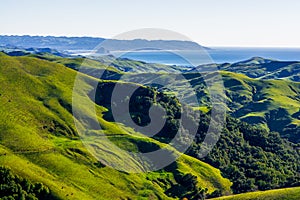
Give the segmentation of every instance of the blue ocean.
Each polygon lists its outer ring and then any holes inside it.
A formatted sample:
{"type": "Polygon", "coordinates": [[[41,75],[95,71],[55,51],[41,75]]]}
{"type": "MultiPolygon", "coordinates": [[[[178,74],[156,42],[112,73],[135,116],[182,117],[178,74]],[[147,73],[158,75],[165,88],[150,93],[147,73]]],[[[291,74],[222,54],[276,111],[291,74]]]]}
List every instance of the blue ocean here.
{"type": "Polygon", "coordinates": [[[255,57],[261,57],[269,59],[279,60],[284,61],[300,61],[300,48],[231,48],[217,47],[215,48],[211,48],[202,53],[206,55],[202,55],[197,51],[171,51],[173,52],[165,51],[137,51],[121,54],[123,53],[119,53],[115,54],[117,56],[130,59],[142,61],[150,63],[158,63],[170,65],[175,65],[190,66],[191,64],[186,58],[190,58],[188,60],[193,60],[193,65],[197,64],[198,65],[202,64],[215,63],[233,63],[246,60],[255,57]]]}

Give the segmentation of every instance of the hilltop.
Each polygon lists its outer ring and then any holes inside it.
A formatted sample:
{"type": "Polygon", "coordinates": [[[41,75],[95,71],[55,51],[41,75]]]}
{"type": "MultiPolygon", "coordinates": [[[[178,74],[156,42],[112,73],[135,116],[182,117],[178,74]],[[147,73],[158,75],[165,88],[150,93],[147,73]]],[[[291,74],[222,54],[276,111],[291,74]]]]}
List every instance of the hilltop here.
{"type": "MultiPolygon", "coordinates": [[[[169,168],[155,172],[140,174],[129,174],[118,171],[102,164],[91,155],[82,144],[74,125],[71,107],[72,92],[76,71],[68,68],[61,64],[30,57],[12,57],[0,54],[0,78],[1,82],[0,97],[0,164],[10,169],[13,173],[30,180],[32,182],[40,182],[49,188],[54,197],[60,199],[93,199],[98,198],[102,199],[133,198],[142,197],[146,199],[151,198],[156,199],[160,198],[167,199],[178,198],[184,195],[196,195],[198,190],[202,192],[213,193],[216,189],[226,193],[230,193],[230,181],[222,177],[219,170],[214,168],[207,164],[186,155],[182,157],[169,168]],[[180,188],[181,193],[177,194],[175,188],[180,188]],[[186,176],[183,182],[180,180],[186,176]]],[[[99,122],[105,129],[111,140],[124,146],[137,149],[146,145],[153,149],[163,144],[159,141],[145,138],[128,127],[104,120],[100,114],[99,122]]],[[[82,74],[87,83],[98,80],[82,74]]],[[[107,111],[103,106],[97,106],[97,110],[101,113],[107,111]]],[[[135,159],[127,160],[129,166],[135,159]]]]}
{"type": "Polygon", "coordinates": [[[263,79],[265,80],[282,79],[286,79],[299,82],[300,80],[300,62],[296,61],[282,61],[274,60],[258,57],[254,57],[245,61],[237,62],[232,64],[228,63],[219,64],[203,65],[197,67],[197,70],[203,71],[207,70],[212,66],[219,68],[221,70],[227,71],[244,74],[251,78],[263,79]]]}
{"type": "MultiPolygon", "coordinates": [[[[287,138],[291,141],[297,143],[300,141],[299,129],[300,123],[299,115],[300,101],[300,83],[296,81],[292,81],[288,78],[281,79],[251,78],[245,75],[229,71],[230,67],[228,66],[226,71],[220,71],[225,89],[224,93],[227,102],[226,103],[228,113],[232,116],[248,123],[263,127],[271,131],[275,131],[280,133],[282,137],[287,138]]],[[[187,103],[191,97],[191,93],[184,88],[185,80],[180,80],[176,80],[176,76],[169,76],[173,74],[183,74],[184,79],[189,80],[192,86],[196,92],[200,103],[203,109],[209,109],[210,103],[209,92],[204,80],[205,74],[209,74],[209,65],[204,67],[202,71],[191,70],[177,66],[170,66],[159,64],[151,64],[143,62],[120,58],[116,58],[112,56],[84,58],[64,58],[47,54],[37,54],[32,56],[63,64],[68,67],[77,70],[81,67],[81,71],[94,77],[99,78],[100,74],[102,79],[111,80],[118,80],[124,76],[131,82],[139,82],[139,77],[135,74],[144,74],[143,77],[154,77],[174,83],[173,90],[185,94],[184,99],[187,103]],[[83,63],[89,66],[80,66],[83,63]]],[[[245,65],[244,67],[248,69],[246,64],[259,65],[265,63],[272,63],[272,60],[257,58],[241,62],[245,65]]],[[[298,70],[295,63],[293,69],[298,70]]],[[[283,61],[281,66],[285,66],[283,61]]],[[[276,63],[282,63],[277,60],[276,63]]],[[[299,76],[298,74],[293,77],[299,76]]]]}
{"type": "MultiPolygon", "coordinates": [[[[85,87],[90,91],[97,90],[97,97],[94,105],[98,113],[97,118],[102,130],[114,144],[125,150],[136,152],[147,152],[165,146],[178,128],[178,117],[181,106],[171,94],[156,87],[140,86],[140,91],[129,100],[136,106],[131,107],[131,117],[138,124],[142,126],[149,124],[149,106],[160,104],[166,108],[168,114],[166,126],[154,137],[146,137],[144,133],[130,127],[126,121],[115,121],[111,116],[111,107],[116,104],[110,101],[110,95],[115,84],[119,84],[126,89],[134,86],[139,73],[129,73],[119,68],[125,63],[137,70],[140,64],[146,68],[147,63],[133,63],[129,60],[119,60],[117,65],[108,66],[101,62],[91,59],[62,57],[46,53],[11,57],[0,52],[0,78],[1,82],[0,97],[0,164],[11,170],[11,172],[35,184],[40,183],[48,188],[53,198],[64,199],[94,199],[129,198],[176,199],[186,197],[190,198],[207,196],[211,197],[230,194],[231,190],[235,193],[292,186],[299,184],[299,155],[295,145],[281,138],[278,133],[270,132],[266,126],[255,127],[228,116],[220,139],[213,151],[205,158],[198,158],[199,150],[209,123],[210,115],[210,106],[207,91],[200,74],[194,73],[183,74],[197,92],[202,107],[188,107],[183,116],[193,122],[193,109],[203,110],[195,141],[189,150],[170,166],[158,171],[139,174],[130,174],[115,170],[98,161],[83,145],[74,124],[72,113],[72,94],[75,76],[79,73],[85,87]],[[124,73],[131,77],[131,83],[118,81],[124,73]],[[82,64],[84,74],[76,72],[82,64]],[[97,88],[91,87],[95,82],[99,84],[97,88]]],[[[252,103],[270,101],[272,105],[259,111],[269,120],[273,118],[275,113],[268,111],[280,107],[287,111],[285,117],[292,119],[299,103],[297,98],[299,83],[282,80],[258,80],[230,72],[220,72],[224,79],[228,109],[233,116],[244,108],[243,116],[251,114],[244,106],[252,103]],[[281,92],[290,99],[282,101],[281,92]]],[[[152,77],[172,78],[167,71],[154,72],[166,66],[148,65],[153,67],[152,77]]],[[[136,158],[119,154],[120,158],[124,158],[129,166],[136,167],[136,158]]],[[[99,147],[100,151],[116,153],[110,143],[99,147]]],[[[297,126],[289,135],[299,139],[294,130],[297,130],[298,122],[296,118],[291,122],[297,126]]],[[[97,142],[99,130],[95,129],[89,133],[97,142]]],[[[87,108],[83,105],[80,110],[89,115],[87,108]]],[[[182,81],[173,81],[176,87],[182,85],[182,81]]],[[[189,132],[189,127],[183,127],[185,134],[189,132]]],[[[182,143],[186,139],[183,134],[182,143]]],[[[117,162],[125,162],[121,159],[117,162]]],[[[112,159],[108,157],[103,160],[112,159]]],[[[142,168],[147,166],[137,166],[142,168]]]]}

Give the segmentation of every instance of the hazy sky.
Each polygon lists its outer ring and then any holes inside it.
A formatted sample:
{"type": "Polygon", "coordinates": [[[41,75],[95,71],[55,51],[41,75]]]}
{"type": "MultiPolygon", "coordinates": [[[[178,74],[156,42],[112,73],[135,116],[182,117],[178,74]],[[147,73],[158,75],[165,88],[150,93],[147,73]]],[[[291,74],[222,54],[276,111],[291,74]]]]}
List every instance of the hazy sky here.
{"type": "Polygon", "coordinates": [[[211,46],[257,46],[300,47],[300,1],[296,0],[176,0],[59,0],[0,0],[0,34],[11,35],[46,35],[89,36],[96,36],[110,38],[123,32],[141,28],[160,28],[167,29],[178,32],[187,36],[202,45],[211,46]]]}

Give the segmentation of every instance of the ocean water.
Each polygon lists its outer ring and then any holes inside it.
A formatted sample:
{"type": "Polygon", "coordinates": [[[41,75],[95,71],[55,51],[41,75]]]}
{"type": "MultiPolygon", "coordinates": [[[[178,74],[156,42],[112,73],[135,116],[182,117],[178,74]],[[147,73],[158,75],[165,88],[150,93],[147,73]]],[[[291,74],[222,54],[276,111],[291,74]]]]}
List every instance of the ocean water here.
{"type": "Polygon", "coordinates": [[[173,52],[165,51],[138,51],[125,53],[123,52],[117,52],[113,53],[114,56],[125,58],[142,61],[150,63],[158,63],[172,65],[180,65],[187,66],[204,64],[213,63],[233,63],[246,60],[255,57],[261,57],[269,59],[279,60],[284,61],[300,61],[300,48],[227,48],[215,47],[217,48],[212,48],[203,52],[195,51],[171,51],[173,52]]]}

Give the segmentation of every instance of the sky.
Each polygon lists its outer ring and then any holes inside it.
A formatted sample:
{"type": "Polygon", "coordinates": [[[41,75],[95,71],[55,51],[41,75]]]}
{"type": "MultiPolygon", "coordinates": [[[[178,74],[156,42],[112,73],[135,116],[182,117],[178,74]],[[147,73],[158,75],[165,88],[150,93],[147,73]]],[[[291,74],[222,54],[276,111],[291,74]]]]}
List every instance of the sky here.
{"type": "Polygon", "coordinates": [[[137,29],[146,28],[152,28],[165,29],[177,32],[204,46],[228,46],[251,47],[300,47],[300,1],[296,0],[176,0],[50,0],[0,0],[0,35],[32,35],[75,36],[90,36],[97,37],[112,38],[121,33],[137,29]]]}

